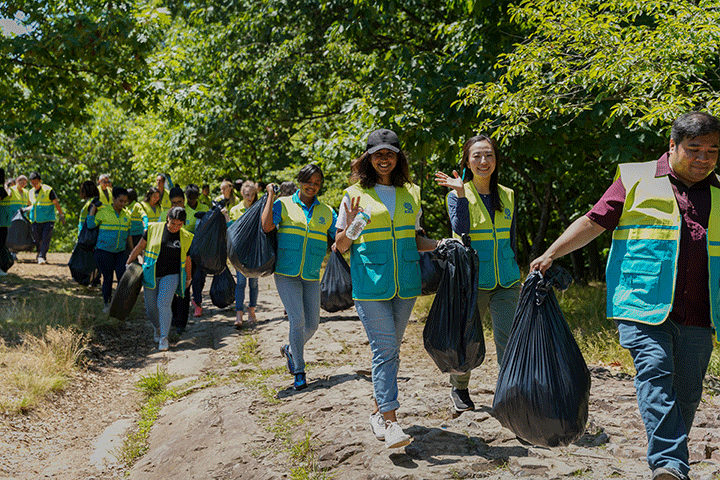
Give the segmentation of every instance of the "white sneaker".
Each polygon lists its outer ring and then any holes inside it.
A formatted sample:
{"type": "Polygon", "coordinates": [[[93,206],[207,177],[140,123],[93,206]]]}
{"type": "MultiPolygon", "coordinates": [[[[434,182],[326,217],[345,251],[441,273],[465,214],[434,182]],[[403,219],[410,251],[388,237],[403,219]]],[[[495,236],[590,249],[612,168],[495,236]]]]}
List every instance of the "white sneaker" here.
{"type": "Polygon", "coordinates": [[[385,442],[386,448],[399,448],[408,445],[411,441],[411,437],[404,433],[402,429],[397,422],[392,422],[387,419],[385,426],[385,442]]]}
{"type": "Polygon", "coordinates": [[[106,304],[104,308],[103,309],[103,313],[109,313],[110,308],[110,304],[106,304]]]}
{"type": "Polygon", "coordinates": [[[38,257],[37,259],[37,263],[40,264],[45,264],[47,263],[45,259],[42,257],[38,257]]]}
{"type": "Polygon", "coordinates": [[[159,342],[159,348],[158,346],[159,351],[168,351],[169,349],[169,342],[167,337],[162,337],[159,342]]]}
{"type": "Polygon", "coordinates": [[[378,440],[383,441],[385,440],[385,421],[381,413],[379,411],[369,415],[369,421],[371,428],[372,432],[378,440]]]}

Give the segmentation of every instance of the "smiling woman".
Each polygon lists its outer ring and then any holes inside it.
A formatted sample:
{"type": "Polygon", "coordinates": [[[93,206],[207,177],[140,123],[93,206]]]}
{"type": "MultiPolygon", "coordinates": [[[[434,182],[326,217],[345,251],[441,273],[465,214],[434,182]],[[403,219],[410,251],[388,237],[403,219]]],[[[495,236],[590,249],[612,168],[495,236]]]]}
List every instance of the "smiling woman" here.
{"type": "Polygon", "coordinates": [[[304,346],[312,337],[318,328],[320,316],[320,268],[327,249],[327,237],[335,237],[336,214],[332,208],[318,201],[317,196],[323,184],[324,176],[320,166],[309,164],[299,170],[297,177],[298,190],[292,195],[275,199],[275,184],[266,185],[267,199],[262,215],[263,230],[268,233],[277,228],[278,250],[275,269],[275,283],[289,320],[289,344],[281,347],[281,354],[286,358],[288,372],[294,376],[293,386],[297,391],[306,388],[304,346]]]}

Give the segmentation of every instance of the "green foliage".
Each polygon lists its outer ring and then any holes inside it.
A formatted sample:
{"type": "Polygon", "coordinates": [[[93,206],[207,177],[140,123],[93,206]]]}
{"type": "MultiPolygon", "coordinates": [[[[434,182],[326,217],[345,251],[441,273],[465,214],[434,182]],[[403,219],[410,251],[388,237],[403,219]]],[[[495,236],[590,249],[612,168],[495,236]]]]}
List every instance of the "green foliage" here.
{"type": "MultiPolygon", "coordinates": [[[[678,114],[694,109],[718,112],[718,67],[717,46],[720,35],[718,2],[674,2],[628,0],[609,2],[589,0],[575,1],[523,1],[508,8],[513,25],[524,33],[516,44],[497,58],[497,79],[475,81],[461,91],[460,105],[477,106],[481,128],[491,129],[513,156],[508,162],[521,189],[519,200],[519,238],[524,255],[532,258],[543,251],[546,237],[555,237],[574,219],[588,210],[610,184],[617,163],[657,159],[667,146],[669,125],[678,114]]],[[[601,252],[609,240],[605,239],[594,249],[601,252]]]]}
{"type": "Polygon", "coordinates": [[[77,125],[91,117],[86,109],[99,96],[118,99],[128,108],[138,110],[154,102],[157,92],[148,82],[151,74],[146,59],[158,40],[159,28],[168,16],[153,5],[127,0],[111,3],[95,0],[67,2],[59,0],[25,0],[21,2],[12,1],[0,3],[0,17],[14,19],[18,26],[15,33],[0,36],[0,128],[20,146],[47,144],[48,136],[64,125],[73,124],[77,125]]]}

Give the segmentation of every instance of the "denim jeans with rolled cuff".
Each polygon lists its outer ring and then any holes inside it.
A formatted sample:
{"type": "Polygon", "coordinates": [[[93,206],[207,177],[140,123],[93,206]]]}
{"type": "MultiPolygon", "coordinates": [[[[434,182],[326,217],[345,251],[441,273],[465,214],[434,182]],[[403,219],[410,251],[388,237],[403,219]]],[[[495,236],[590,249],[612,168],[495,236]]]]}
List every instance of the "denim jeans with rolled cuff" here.
{"type": "Polygon", "coordinates": [[[390,300],[384,301],[375,301],[355,300],[355,307],[367,334],[372,353],[372,380],[375,399],[382,414],[399,408],[397,378],[400,361],[400,349],[404,332],[407,326],[416,298],[402,299],[396,296],[390,300]]]}

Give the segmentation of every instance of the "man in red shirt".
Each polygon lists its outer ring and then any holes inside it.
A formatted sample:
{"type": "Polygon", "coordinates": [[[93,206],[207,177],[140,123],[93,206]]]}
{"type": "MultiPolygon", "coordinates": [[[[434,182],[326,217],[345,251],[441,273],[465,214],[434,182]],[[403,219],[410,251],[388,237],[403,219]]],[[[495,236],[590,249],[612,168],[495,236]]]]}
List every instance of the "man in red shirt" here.
{"type": "Polygon", "coordinates": [[[720,146],[720,121],[711,115],[691,111],[678,117],[673,124],[668,152],[655,161],[619,165],[617,178],[590,212],[576,220],[543,254],[532,262],[530,268],[544,273],[553,260],[584,246],[606,230],[613,231],[613,241],[607,268],[607,314],[617,322],[621,345],[630,351],[637,371],[635,382],[638,404],[648,437],[648,463],[653,472],[652,480],[685,480],[689,472],[688,436],[702,393],[703,381],[713,347],[712,332],[720,326],[720,182],[714,172],[720,146]]]}

